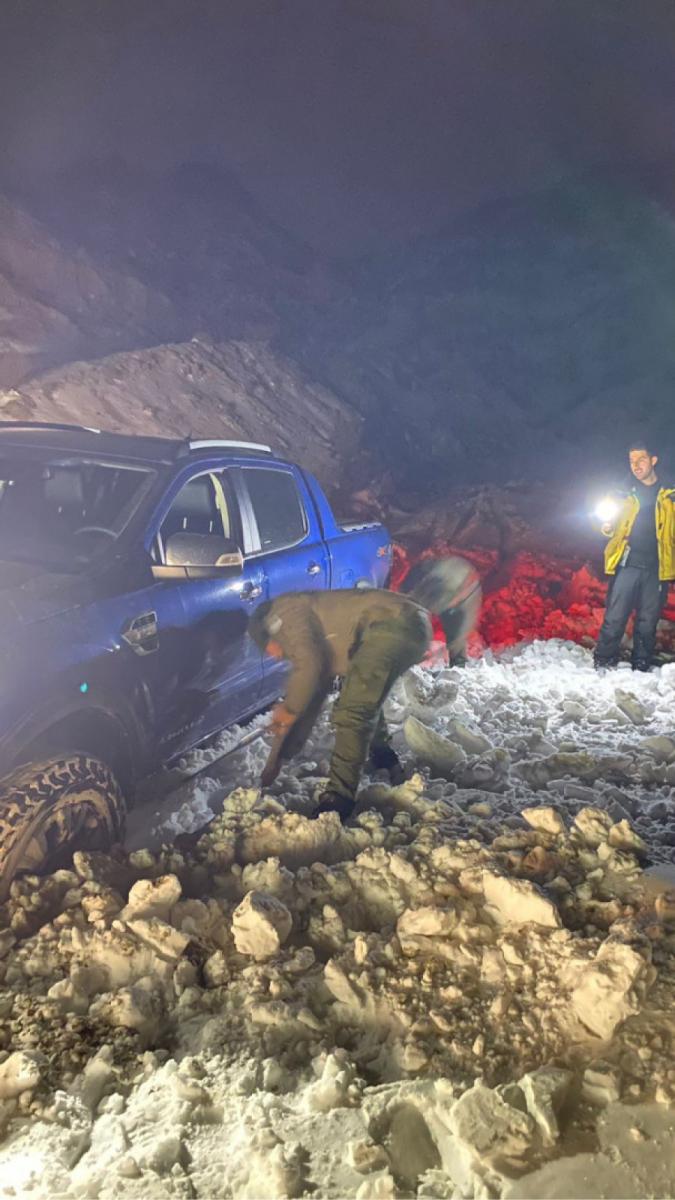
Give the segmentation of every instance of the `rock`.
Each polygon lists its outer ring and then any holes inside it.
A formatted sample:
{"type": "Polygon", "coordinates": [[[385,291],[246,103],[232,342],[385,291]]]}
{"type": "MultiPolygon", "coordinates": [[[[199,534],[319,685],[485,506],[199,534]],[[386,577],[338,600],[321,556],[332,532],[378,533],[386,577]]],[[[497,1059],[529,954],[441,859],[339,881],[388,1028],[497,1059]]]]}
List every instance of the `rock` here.
{"type": "Polygon", "coordinates": [[[90,923],[103,922],[105,926],[110,923],[124,907],[124,901],[119,893],[111,889],[106,888],[94,894],[84,896],[80,905],[90,923]]]}
{"type": "Polygon", "coordinates": [[[550,806],[542,806],[522,810],[522,817],[533,829],[556,836],[565,834],[565,824],[556,809],[550,806]]]}
{"type": "Polygon", "coordinates": [[[634,797],[614,786],[610,786],[604,788],[600,798],[602,802],[607,804],[614,800],[620,808],[626,811],[621,813],[620,820],[626,814],[630,817],[634,817],[638,815],[641,809],[641,803],[634,797]]]}
{"type": "Polygon", "coordinates": [[[89,999],[87,994],[78,989],[71,979],[64,979],[57,982],[48,989],[47,996],[56,1002],[64,1013],[72,1012],[84,1015],[89,1009],[89,999]]]}
{"type": "Polygon", "coordinates": [[[495,920],[501,924],[520,924],[533,923],[551,928],[559,928],[561,924],[560,916],[554,904],[530,881],[503,876],[484,868],[482,875],[485,898],[488,909],[495,920]]]}
{"type": "Polygon", "coordinates": [[[31,1052],[23,1051],[16,1051],[7,1058],[0,1066],[0,1099],[11,1099],[19,1096],[24,1092],[32,1090],[39,1084],[41,1076],[40,1064],[41,1060],[40,1056],[31,1052]]]}
{"type": "Polygon", "coordinates": [[[389,1165],[389,1159],[385,1148],[369,1139],[349,1143],[347,1150],[347,1158],[356,1171],[362,1174],[369,1174],[374,1171],[387,1169],[389,1165]]]}
{"type": "Polygon", "coordinates": [[[459,721],[451,721],[447,728],[447,738],[456,743],[469,755],[480,755],[492,749],[492,743],[483,735],[473,731],[459,721]]]}
{"type": "Polygon", "coordinates": [[[636,988],[638,984],[651,982],[651,967],[631,945],[609,938],[600,948],[594,961],[582,969],[571,995],[572,1009],[581,1022],[598,1037],[608,1040],[623,1021],[638,1010],[639,1004],[636,988]]]}
{"type": "Polygon", "coordinates": [[[160,1133],[157,1137],[150,1140],[141,1146],[132,1145],[132,1155],[138,1166],[155,1172],[160,1175],[166,1174],[180,1161],[182,1154],[182,1141],[176,1133],[160,1133]]]}
{"type": "Polygon", "coordinates": [[[645,842],[631,827],[628,821],[624,819],[613,825],[609,832],[608,839],[609,845],[616,849],[628,851],[639,854],[644,854],[647,849],[645,842]]]}
{"type": "Polygon", "coordinates": [[[17,938],[11,929],[0,930],[0,959],[4,958],[16,943],[17,938]]]}
{"type": "Polygon", "coordinates": [[[387,1170],[372,1173],[360,1186],[355,1193],[355,1200],[392,1200],[399,1195],[399,1190],[391,1173],[387,1170]]]}
{"type": "Polygon", "coordinates": [[[577,722],[585,719],[587,715],[587,710],[585,706],[579,702],[571,700],[563,702],[562,711],[562,724],[577,722]]]}
{"type": "Polygon", "coordinates": [[[426,936],[424,937],[445,936],[451,933],[457,922],[456,913],[451,909],[441,909],[428,906],[415,909],[407,909],[399,918],[397,924],[397,933],[400,938],[426,936]]]}
{"type": "Polygon", "coordinates": [[[525,1075],[520,1079],[519,1084],[525,1098],[528,1111],[539,1128],[544,1144],[548,1146],[553,1145],[558,1139],[560,1132],[557,1117],[569,1093],[573,1079],[572,1073],[565,1069],[546,1066],[525,1075]]]}
{"type": "Polygon", "coordinates": [[[618,709],[625,714],[634,725],[643,725],[647,719],[644,707],[634,695],[619,688],[615,690],[615,699],[618,709]]]}
{"type": "Polygon", "coordinates": [[[116,1172],[120,1177],[130,1179],[135,1179],[141,1176],[141,1170],[134,1158],[129,1155],[126,1155],[117,1161],[116,1168],[116,1172]]]}
{"type": "Polygon", "coordinates": [[[598,807],[585,807],[576,816],[573,825],[573,831],[579,835],[588,846],[595,847],[609,840],[609,834],[612,827],[612,820],[608,813],[598,807]]]}
{"type": "Polygon", "coordinates": [[[91,1015],[101,1017],[114,1026],[134,1030],[140,1034],[143,1040],[158,1036],[163,1029],[165,1018],[165,1007],[163,995],[152,976],[147,976],[140,979],[133,985],[103,996],[92,1005],[90,1011],[91,1015]]]}
{"type": "Polygon", "coordinates": [[[596,1062],[588,1067],[584,1072],[582,1083],[582,1093],[585,1099],[596,1105],[603,1107],[618,1100],[620,1096],[620,1089],[619,1085],[620,1077],[618,1071],[609,1064],[602,1062],[596,1062]]]}
{"type": "Polygon", "coordinates": [[[232,915],[232,932],[236,948],[239,953],[250,955],[257,961],[263,961],[277,953],[290,934],[293,922],[291,914],[286,906],[275,897],[261,892],[250,891],[232,915]]]}
{"type": "Polygon", "coordinates": [[[205,962],[203,970],[205,981],[208,987],[216,987],[224,985],[230,978],[230,973],[225,955],[220,949],[211,955],[205,962]]]}
{"type": "Polygon", "coordinates": [[[352,1103],[350,1090],[354,1080],[354,1070],[351,1064],[342,1060],[339,1052],[327,1055],[319,1078],[305,1089],[302,1105],[310,1112],[327,1112],[335,1108],[347,1106],[352,1103]]]}
{"type": "Polygon", "coordinates": [[[112,1054],[100,1050],[86,1065],[82,1074],[73,1087],[72,1091],[79,1095],[83,1102],[93,1114],[96,1110],[106,1088],[115,1075],[111,1063],[112,1054]]]}
{"type": "Polygon", "coordinates": [[[531,1116],[506,1103],[496,1092],[478,1083],[459,1098],[452,1107],[450,1118],[450,1126],[456,1138],[466,1146],[473,1159],[485,1165],[497,1168],[523,1160],[535,1137],[535,1124],[531,1116]]]}
{"type": "Polygon", "coordinates": [[[324,980],[328,989],[337,1001],[355,1009],[360,1010],[364,1002],[364,995],[347,974],[341,965],[334,959],[330,959],[326,964],[324,970],[324,980]]]}
{"type": "Polygon", "coordinates": [[[120,919],[156,917],[163,920],[167,919],[170,911],[180,898],[182,891],[180,882],[175,875],[164,875],[154,879],[142,879],[133,885],[129,893],[127,905],[120,915],[120,919]]]}
{"type": "Polygon", "coordinates": [[[656,1103],[670,1107],[675,1106],[675,1082],[667,1084],[663,1083],[658,1085],[655,1090],[654,1098],[656,1103]]]}
{"type": "Polygon", "coordinates": [[[462,748],[434,731],[414,717],[410,716],[404,721],[403,732],[408,746],[420,761],[428,765],[440,776],[452,777],[457,767],[466,762],[466,754],[462,748]]]}
{"type": "Polygon", "coordinates": [[[641,748],[649,753],[659,762],[666,762],[671,760],[675,755],[675,741],[664,735],[658,735],[645,738],[641,744],[641,748]]]}
{"type": "Polygon", "coordinates": [[[646,814],[649,821],[660,823],[666,820],[670,811],[670,807],[667,801],[663,799],[658,799],[650,803],[646,808],[646,814]]]}
{"type": "Polygon", "coordinates": [[[127,930],[157,953],[162,959],[176,961],[181,957],[190,941],[189,935],[176,929],[171,925],[157,917],[133,918],[126,921],[125,926],[127,930]]]}
{"type": "Polygon", "coordinates": [[[96,851],[75,851],[73,858],[73,865],[79,879],[86,882],[93,882],[118,893],[127,894],[134,881],[135,873],[125,862],[121,863],[110,856],[96,851]]]}

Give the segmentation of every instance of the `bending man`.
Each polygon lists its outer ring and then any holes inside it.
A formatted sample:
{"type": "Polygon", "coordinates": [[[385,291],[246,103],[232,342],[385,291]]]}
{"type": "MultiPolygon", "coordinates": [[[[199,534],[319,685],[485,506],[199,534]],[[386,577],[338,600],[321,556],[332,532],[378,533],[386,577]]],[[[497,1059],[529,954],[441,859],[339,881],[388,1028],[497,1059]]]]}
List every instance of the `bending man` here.
{"type": "Polygon", "coordinates": [[[353,810],[361,772],[369,753],[372,769],[384,768],[400,772],[398,759],[390,744],[381,707],[396,679],[426,655],[432,634],[428,612],[414,601],[397,593],[374,590],[288,593],[260,606],[250,620],[249,632],[262,651],[290,662],[291,668],[285,699],[274,708],[272,726],[278,745],[263,775],[263,784],[273,781],[280,763],[298,753],[308,737],[336,676],[344,680],[333,714],[335,741],[327,785],[315,814],[334,810],[345,820],[353,810]]]}

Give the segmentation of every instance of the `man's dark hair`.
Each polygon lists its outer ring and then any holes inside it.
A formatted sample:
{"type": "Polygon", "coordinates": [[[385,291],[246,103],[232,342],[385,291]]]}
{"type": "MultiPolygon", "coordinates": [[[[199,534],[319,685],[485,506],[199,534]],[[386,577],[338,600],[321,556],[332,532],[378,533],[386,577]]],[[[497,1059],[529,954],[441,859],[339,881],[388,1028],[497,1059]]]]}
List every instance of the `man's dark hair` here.
{"type": "Polygon", "coordinates": [[[627,449],[629,453],[634,450],[646,450],[650,457],[654,457],[655,453],[650,444],[649,440],[639,436],[634,437],[629,443],[627,449]]]}

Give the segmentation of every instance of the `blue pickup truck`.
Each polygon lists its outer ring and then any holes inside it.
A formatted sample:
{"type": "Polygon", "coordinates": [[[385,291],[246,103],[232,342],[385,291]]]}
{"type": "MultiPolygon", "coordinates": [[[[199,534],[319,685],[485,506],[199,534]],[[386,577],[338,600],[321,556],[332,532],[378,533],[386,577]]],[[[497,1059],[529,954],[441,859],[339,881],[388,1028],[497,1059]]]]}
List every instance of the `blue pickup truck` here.
{"type": "Polygon", "coordinates": [[[386,585],[392,562],[391,540],[381,524],[338,524],[318,482],[302,468],[275,457],[267,446],[235,442],[122,436],[73,426],[4,423],[0,430],[0,898],[17,872],[53,866],[75,846],[103,846],[121,837],[126,803],[139,779],[222,729],[263,709],[280,694],[279,664],[262,656],[247,633],[247,619],[258,603],[288,590],[358,588],[386,585]]]}

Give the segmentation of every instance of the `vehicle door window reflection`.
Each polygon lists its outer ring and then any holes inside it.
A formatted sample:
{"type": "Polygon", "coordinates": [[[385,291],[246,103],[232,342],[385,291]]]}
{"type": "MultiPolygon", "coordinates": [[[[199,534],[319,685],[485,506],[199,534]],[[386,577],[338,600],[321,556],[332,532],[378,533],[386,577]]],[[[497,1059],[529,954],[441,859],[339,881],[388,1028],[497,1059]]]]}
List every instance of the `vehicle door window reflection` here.
{"type": "Polygon", "coordinates": [[[210,535],[223,539],[234,540],[236,536],[233,517],[233,509],[228,497],[228,485],[223,475],[209,472],[192,477],[180,490],[173,500],[162,522],[159,533],[159,561],[164,561],[168,541],[176,534],[210,535]]]}
{"type": "Polygon", "coordinates": [[[246,468],[243,473],[258,529],[260,540],[260,549],[265,552],[292,546],[303,540],[307,531],[305,511],[293,475],[288,471],[259,468],[246,468]]]}

